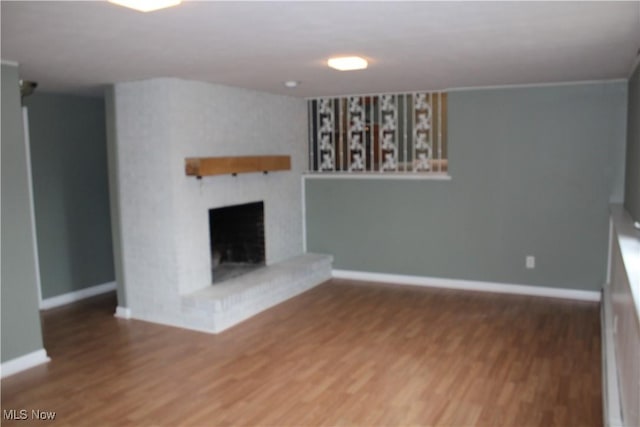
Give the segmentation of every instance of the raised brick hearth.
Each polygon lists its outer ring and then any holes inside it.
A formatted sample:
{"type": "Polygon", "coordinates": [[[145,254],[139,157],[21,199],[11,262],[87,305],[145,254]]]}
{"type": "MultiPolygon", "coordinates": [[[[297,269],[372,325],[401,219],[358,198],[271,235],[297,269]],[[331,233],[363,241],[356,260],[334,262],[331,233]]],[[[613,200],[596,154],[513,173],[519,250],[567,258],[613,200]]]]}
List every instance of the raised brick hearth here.
{"type": "Polygon", "coordinates": [[[199,329],[215,333],[220,332],[260,312],[299,294],[331,278],[331,269],[332,257],[327,255],[305,254],[276,264],[256,270],[182,297],[182,305],[183,311],[195,329],[199,329]]]}

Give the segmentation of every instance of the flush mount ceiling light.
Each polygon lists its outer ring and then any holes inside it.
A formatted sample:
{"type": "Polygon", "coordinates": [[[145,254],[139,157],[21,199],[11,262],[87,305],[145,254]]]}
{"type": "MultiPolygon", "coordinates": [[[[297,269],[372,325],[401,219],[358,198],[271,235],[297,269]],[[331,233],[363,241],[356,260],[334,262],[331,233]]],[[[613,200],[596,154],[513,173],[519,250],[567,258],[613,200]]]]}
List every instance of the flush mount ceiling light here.
{"type": "Polygon", "coordinates": [[[170,7],[179,5],[182,0],[107,0],[111,3],[115,4],[136,10],[142,12],[148,12],[170,7]]]}
{"type": "Polygon", "coordinates": [[[344,71],[366,69],[369,63],[364,58],[356,56],[351,56],[349,57],[338,57],[330,58],[327,63],[329,67],[333,68],[337,70],[344,71]]]}
{"type": "Polygon", "coordinates": [[[284,82],[284,85],[288,88],[296,88],[299,84],[301,82],[294,80],[291,80],[284,82]]]}

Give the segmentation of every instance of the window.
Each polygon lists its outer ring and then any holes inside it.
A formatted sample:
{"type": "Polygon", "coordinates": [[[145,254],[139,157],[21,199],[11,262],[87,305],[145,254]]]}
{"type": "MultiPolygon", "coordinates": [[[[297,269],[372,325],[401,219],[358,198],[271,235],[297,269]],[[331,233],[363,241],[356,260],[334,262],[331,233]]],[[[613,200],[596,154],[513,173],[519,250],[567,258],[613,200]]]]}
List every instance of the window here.
{"type": "Polygon", "coordinates": [[[320,173],[346,173],[435,174],[446,175],[448,170],[447,149],[447,94],[442,91],[429,93],[389,94],[312,99],[308,101],[309,123],[309,171],[320,173]]]}

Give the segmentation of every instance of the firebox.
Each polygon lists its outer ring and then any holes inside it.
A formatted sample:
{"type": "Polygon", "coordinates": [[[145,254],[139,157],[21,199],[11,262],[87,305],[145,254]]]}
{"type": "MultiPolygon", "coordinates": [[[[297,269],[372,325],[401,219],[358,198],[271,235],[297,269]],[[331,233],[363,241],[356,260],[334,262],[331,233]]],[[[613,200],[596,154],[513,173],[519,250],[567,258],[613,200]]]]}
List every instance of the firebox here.
{"type": "Polygon", "coordinates": [[[212,268],[212,283],[217,283],[259,268],[265,264],[264,209],[264,202],[255,202],[246,204],[218,208],[209,210],[211,264],[212,268]]]}

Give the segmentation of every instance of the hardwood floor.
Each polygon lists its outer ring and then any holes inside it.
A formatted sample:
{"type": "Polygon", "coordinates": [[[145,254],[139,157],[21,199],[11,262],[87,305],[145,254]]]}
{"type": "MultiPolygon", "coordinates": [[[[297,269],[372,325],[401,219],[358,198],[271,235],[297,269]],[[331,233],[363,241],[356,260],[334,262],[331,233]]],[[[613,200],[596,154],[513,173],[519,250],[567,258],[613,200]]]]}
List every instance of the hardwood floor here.
{"type": "MultiPolygon", "coordinates": [[[[2,409],[55,411],[57,425],[176,426],[278,425],[283,426],[345,425],[520,426],[602,426],[599,306],[595,303],[362,283],[332,280],[216,336],[138,321],[113,318],[115,298],[112,294],[43,313],[44,345],[53,361],[47,364],[2,380],[2,409]]],[[[45,425],[46,421],[12,421],[4,419],[2,425],[45,425]]]]}

